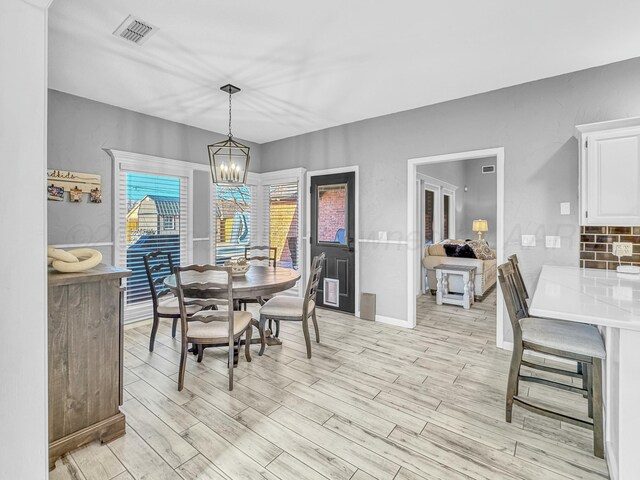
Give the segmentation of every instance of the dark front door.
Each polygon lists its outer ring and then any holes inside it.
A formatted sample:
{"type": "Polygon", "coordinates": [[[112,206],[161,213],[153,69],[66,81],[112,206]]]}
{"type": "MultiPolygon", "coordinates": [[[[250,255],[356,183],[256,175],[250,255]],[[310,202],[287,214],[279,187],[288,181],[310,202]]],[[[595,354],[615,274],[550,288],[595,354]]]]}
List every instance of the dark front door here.
{"type": "Polygon", "coordinates": [[[355,313],[355,257],[354,248],[355,226],[355,172],[316,176],[311,178],[311,234],[310,241],[312,258],[322,252],[326,254],[317,295],[317,303],[319,307],[331,308],[351,313],[355,313]]]}

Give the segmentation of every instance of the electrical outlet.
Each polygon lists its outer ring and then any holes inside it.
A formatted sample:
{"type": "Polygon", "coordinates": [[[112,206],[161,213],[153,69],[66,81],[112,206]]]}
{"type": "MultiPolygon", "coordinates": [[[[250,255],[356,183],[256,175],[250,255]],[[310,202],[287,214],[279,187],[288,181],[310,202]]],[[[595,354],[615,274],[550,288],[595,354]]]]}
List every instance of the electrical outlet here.
{"type": "Polygon", "coordinates": [[[613,242],[612,251],[613,255],[619,257],[625,257],[632,256],[633,245],[629,242],[613,242]]]}

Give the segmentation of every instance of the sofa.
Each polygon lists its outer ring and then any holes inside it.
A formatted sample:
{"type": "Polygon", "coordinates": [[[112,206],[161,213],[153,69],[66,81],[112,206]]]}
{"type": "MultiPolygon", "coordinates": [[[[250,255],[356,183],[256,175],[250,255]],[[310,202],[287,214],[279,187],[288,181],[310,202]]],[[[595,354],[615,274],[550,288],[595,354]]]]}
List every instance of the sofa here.
{"type": "MultiPolygon", "coordinates": [[[[461,245],[465,243],[463,240],[447,240],[439,244],[426,246],[422,262],[427,272],[428,287],[434,294],[436,287],[436,276],[434,267],[441,264],[476,266],[475,287],[475,297],[483,297],[492,286],[496,283],[497,275],[497,264],[495,251],[491,249],[494,258],[483,260],[476,258],[467,258],[447,256],[444,246],[445,243],[452,243],[461,245]]],[[[458,275],[451,275],[449,281],[449,291],[459,293],[463,293],[462,277],[458,275]]]]}

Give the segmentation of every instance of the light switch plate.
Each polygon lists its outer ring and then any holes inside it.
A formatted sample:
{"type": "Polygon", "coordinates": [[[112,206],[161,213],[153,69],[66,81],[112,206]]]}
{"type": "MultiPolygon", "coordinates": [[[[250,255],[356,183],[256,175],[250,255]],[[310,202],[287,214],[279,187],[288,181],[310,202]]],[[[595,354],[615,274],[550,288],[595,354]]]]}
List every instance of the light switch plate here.
{"type": "Polygon", "coordinates": [[[521,238],[521,246],[526,247],[535,247],[536,245],[536,236],[534,235],[522,235],[521,238]]]}
{"type": "Polygon", "coordinates": [[[561,248],[561,237],[559,236],[545,236],[545,247],[548,248],[561,248]]]}
{"type": "Polygon", "coordinates": [[[563,215],[570,215],[570,202],[564,202],[560,203],[560,214],[563,215]]]}
{"type": "Polygon", "coordinates": [[[378,240],[381,241],[387,241],[387,231],[378,231],[378,240]]]}

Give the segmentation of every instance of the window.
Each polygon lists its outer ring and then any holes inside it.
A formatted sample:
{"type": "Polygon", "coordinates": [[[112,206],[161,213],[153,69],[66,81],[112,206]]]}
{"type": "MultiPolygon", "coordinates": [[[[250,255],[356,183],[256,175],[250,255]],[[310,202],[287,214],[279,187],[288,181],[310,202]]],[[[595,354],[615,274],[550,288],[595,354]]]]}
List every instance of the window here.
{"type": "Polygon", "coordinates": [[[449,227],[450,214],[451,196],[447,194],[443,194],[443,239],[447,239],[451,238],[449,227]]]}
{"type": "Polygon", "coordinates": [[[424,175],[420,175],[420,180],[422,195],[421,193],[419,209],[420,208],[424,242],[425,246],[440,242],[446,239],[455,238],[456,232],[455,226],[456,222],[455,217],[455,192],[457,187],[435,178],[424,175]]]}
{"type": "Polygon", "coordinates": [[[214,202],[215,262],[221,266],[225,261],[238,256],[244,256],[244,247],[252,244],[256,236],[255,225],[256,209],[255,186],[224,186],[220,185],[215,187],[214,202]]]}
{"type": "Polygon", "coordinates": [[[162,250],[170,252],[176,265],[188,262],[187,245],[187,197],[189,178],[176,175],[164,175],[120,169],[118,180],[117,210],[119,239],[116,239],[116,264],[132,270],[133,274],[126,279],[125,318],[129,321],[151,317],[151,296],[144,265],[143,256],[155,250],[162,250]]]}
{"type": "Polygon", "coordinates": [[[299,213],[298,182],[265,185],[268,205],[267,219],[269,232],[269,246],[277,248],[277,266],[298,269],[299,231],[299,213]]]}
{"type": "Polygon", "coordinates": [[[435,209],[435,193],[431,190],[425,189],[424,210],[425,217],[424,224],[424,235],[425,233],[424,244],[426,245],[430,245],[434,243],[435,237],[434,227],[435,209]]]}
{"type": "Polygon", "coordinates": [[[171,231],[175,230],[175,223],[176,218],[173,216],[164,216],[162,217],[163,225],[163,230],[167,231],[171,231]]]}

